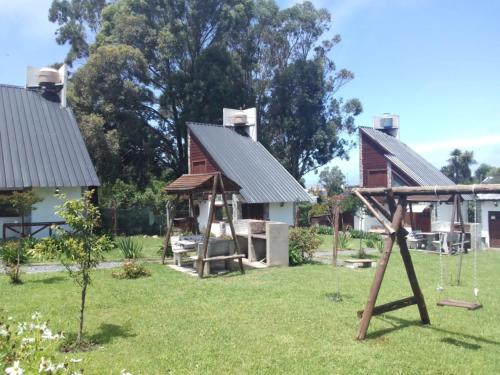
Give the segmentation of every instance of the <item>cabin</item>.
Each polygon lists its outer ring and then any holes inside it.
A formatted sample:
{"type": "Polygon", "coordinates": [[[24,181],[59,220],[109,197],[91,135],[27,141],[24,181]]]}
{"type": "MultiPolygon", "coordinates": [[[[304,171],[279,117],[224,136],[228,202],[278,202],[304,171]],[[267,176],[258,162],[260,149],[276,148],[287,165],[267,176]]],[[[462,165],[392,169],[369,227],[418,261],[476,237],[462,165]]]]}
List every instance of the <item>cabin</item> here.
{"type": "MultiPolygon", "coordinates": [[[[476,200],[477,210],[475,214],[477,218],[477,221],[481,223],[481,234],[482,240],[486,247],[493,248],[500,248],[500,210],[499,206],[500,200],[500,194],[478,194],[476,200]]],[[[500,184],[500,175],[495,175],[493,176],[489,176],[481,183],[488,184],[500,184]]]]}
{"type": "MultiPolygon", "coordinates": [[[[373,127],[359,127],[360,182],[360,187],[432,186],[456,185],[438,169],[399,139],[399,116],[385,114],[380,117],[375,117],[373,127]]],[[[411,212],[405,216],[405,226],[414,230],[425,232],[437,232],[449,230],[452,211],[451,196],[439,196],[434,197],[427,197],[425,202],[413,203],[409,202],[411,212]]],[[[355,222],[355,227],[367,231],[380,225],[371,215],[358,213],[355,222]]],[[[460,205],[463,219],[467,222],[467,201],[470,197],[464,196],[460,205]]]]}
{"type": "Polygon", "coordinates": [[[99,187],[99,181],[73,113],[66,105],[65,93],[66,69],[64,65],[59,71],[51,68],[28,68],[28,81],[26,87],[0,84],[0,194],[7,195],[15,191],[32,190],[42,199],[24,219],[25,224],[24,232],[21,227],[21,218],[9,207],[0,205],[0,225],[3,239],[19,237],[21,233],[42,237],[51,234],[51,223],[61,223],[61,218],[54,212],[61,201],[54,196],[56,192],[63,193],[70,199],[80,198],[83,191],[99,187]]]}
{"type": "MultiPolygon", "coordinates": [[[[257,141],[257,132],[255,116],[252,112],[256,109],[250,109],[250,116],[243,113],[240,121],[236,110],[224,110],[233,112],[224,114],[225,122],[221,125],[191,122],[187,124],[188,130],[188,164],[189,174],[199,174],[219,171],[238,184],[241,188],[240,192],[229,197],[229,204],[232,209],[233,220],[250,219],[280,222],[294,225],[297,205],[302,202],[312,202],[312,198],[284,167],[279,163],[261,143],[257,141]]],[[[208,194],[199,203],[197,215],[197,220],[200,225],[207,222],[209,207],[208,194]]],[[[215,217],[222,220],[222,200],[219,196],[215,203],[215,217]]],[[[217,234],[217,227],[213,226],[211,230],[217,234]]]]}

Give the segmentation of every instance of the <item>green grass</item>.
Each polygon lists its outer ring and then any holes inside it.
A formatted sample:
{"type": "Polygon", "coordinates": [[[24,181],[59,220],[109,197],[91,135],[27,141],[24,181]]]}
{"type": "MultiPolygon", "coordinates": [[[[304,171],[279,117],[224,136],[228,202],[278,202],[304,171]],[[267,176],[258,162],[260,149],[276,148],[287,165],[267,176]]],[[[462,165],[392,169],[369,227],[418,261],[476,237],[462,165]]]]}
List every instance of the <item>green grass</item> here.
{"type": "MultiPolygon", "coordinates": [[[[146,237],[140,236],[132,236],[131,238],[144,246],[143,247],[140,258],[149,259],[158,259],[162,256],[159,252],[160,247],[163,245],[163,238],[161,237],[154,238],[150,236],[146,237]]],[[[106,260],[123,260],[123,255],[119,249],[115,248],[110,252],[106,254],[106,260]]]]}
{"type": "MultiPolygon", "coordinates": [[[[72,356],[84,359],[85,374],[118,374],[123,367],[135,374],[444,374],[500,374],[500,333],[499,312],[500,252],[484,252],[479,255],[482,310],[474,312],[458,309],[437,307],[438,258],[431,254],[414,253],[413,257],[429,310],[432,325],[424,327],[419,324],[417,308],[413,306],[372,319],[367,340],[361,343],[355,340],[358,322],[355,312],[364,305],[373,276],[374,269],[357,270],[333,269],[325,264],[251,271],[244,275],[237,273],[199,280],[158,265],[147,265],[152,272],[152,277],[135,280],[114,280],[108,270],[97,271],[89,291],[86,330],[86,335],[101,344],[97,350],[72,356]],[[337,290],[339,284],[343,302],[332,302],[329,296],[337,290]]],[[[24,275],[25,285],[11,286],[5,276],[0,276],[1,307],[19,319],[28,319],[35,309],[51,319],[51,328],[74,334],[77,326],[79,290],[66,274],[52,274],[24,275]]],[[[383,302],[409,296],[410,290],[399,254],[394,252],[378,300],[383,302]]],[[[472,256],[466,255],[464,263],[464,287],[448,287],[447,297],[470,299],[472,256]]],[[[453,257],[445,259],[451,271],[457,259],[453,257]]]]}
{"type": "MultiPolygon", "coordinates": [[[[319,248],[320,251],[332,251],[333,245],[333,236],[331,235],[320,235],[321,239],[322,239],[322,243],[319,248]]],[[[349,243],[348,249],[339,249],[340,251],[343,250],[357,250],[359,249],[360,239],[350,238],[349,243]]],[[[366,245],[365,240],[362,240],[362,246],[366,248],[366,245]]]]}

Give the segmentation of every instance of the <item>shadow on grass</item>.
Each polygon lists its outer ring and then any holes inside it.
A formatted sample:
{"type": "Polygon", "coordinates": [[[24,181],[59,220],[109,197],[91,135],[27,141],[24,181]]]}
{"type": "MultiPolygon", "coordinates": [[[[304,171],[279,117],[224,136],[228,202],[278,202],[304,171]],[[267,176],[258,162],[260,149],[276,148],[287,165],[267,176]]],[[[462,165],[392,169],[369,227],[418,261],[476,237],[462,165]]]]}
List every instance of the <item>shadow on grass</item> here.
{"type": "Polygon", "coordinates": [[[41,279],[29,281],[33,283],[52,284],[58,283],[63,281],[66,280],[66,277],[60,276],[54,276],[50,277],[41,279]]]}
{"type": "Polygon", "coordinates": [[[429,329],[438,332],[453,336],[459,336],[461,339],[457,339],[450,337],[443,338],[441,341],[448,344],[461,347],[472,350],[477,350],[481,348],[481,346],[477,344],[471,343],[461,340],[462,338],[492,345],[500,346],[500,342],[461,332],[456,332],[430,325],[425,325],[419,320],[407,320],[388,315],[378,316],[377,318],[392,325],[392,327],[367,334],[367,338],[375,338],[412,326],[420,326],[425,329],[429,329]]]}
{"type": "Polygon", "coordinates": [[[113,339],[118,338],[124,338],[135,337],[136,335],[129,330],[131,329],[115,324],[104,323],[100,325],[98,332],[89,337],[89,341],[95,342],[99,344],[105,344],[110,343],[113,339]]]}

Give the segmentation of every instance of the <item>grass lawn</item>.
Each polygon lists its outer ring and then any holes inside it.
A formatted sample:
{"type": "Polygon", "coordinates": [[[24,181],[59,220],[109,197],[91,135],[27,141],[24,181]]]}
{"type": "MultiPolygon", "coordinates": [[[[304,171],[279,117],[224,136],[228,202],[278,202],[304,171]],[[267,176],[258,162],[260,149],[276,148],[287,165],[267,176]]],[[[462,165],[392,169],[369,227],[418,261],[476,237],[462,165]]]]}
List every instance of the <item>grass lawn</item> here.
{"type": "MultiPolygon", "coordinates": [[[[319,248],[320,251],[330,251],[331,253],[333,246],[333,236],[331,235],[320,235],[322,242],[322,243],[319,248]]],[[[358,250],[360,246],[360,239],[351,238],[350,240],[349,238],[349,245],[347,249],[339,249],[339,251],[344,250],[358,250]]],[[[366,245],[365,240],[361,240],[363,245],[361,246],[366,247],[366,245]]]]}
{"type": "MultiPolygon", "coordinates": [[[[87,336],[101,343],[96,351],[74,355],[84,359],[85,374],[117,374],[125,368],[135,374],[393,374],[500,374],[500,296],[498,289],[500,278],[500,252],[484,252],[479,254],[482,309],[474,312],[458,309],[437,307],[438,258],[434,255],[415,253],[413,257],[430,313],[432,325],[423,328],[419,323],[417,308],[414,306],[373,318],[366,342],[354,340],[358,322],[355,312],[363,306],[375,270],[332,269],[329,265],[312,264],[300,267],[253,270],[244,275],[237,273],[200,280],[174,271],[164,266],[152,264],[147,266],[153,273],[151,277],[137,280],[115,280],[109,270],[96,271],[89,294],[86,327],[87,336]],[[343,302],[332,302],[329,296],[337,290],[337,279],[340,283],[343,302]]],[[[18,319],[28,319],[35,310],[50,318],[51,328],[72,334],[76,332],[78,311],[78,289],[65,273],[24,275],[25,285],[11,286],[6,276],[0,276],[1,307],[18,319]]],[[[379,298],[382,302],[409,296],[410,291],[399,255],[396,251],[391,260],[379,298]]],[[[469,298],[471,294],[471,256],[466,256],[464,263],[464,288],[448,287],[447,297],[469,298]]],[[[457,258],[445,258],[452,271],[457,258]]]]}

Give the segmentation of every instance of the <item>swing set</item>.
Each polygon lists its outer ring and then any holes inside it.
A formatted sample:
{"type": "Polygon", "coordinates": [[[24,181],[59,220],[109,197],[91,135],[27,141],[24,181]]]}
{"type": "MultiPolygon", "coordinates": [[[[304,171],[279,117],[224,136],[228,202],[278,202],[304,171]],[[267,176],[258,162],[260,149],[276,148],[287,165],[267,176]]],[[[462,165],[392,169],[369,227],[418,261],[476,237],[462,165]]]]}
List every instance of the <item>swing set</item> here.
{"type": "MultiPolygon", "coordinates": [[[[358,340],[365,340],[372,316],[378,315],[417,304],[422,324],[430,324],[430,320],[423,294],[420,288],[406,240],[408,233],[402,225],[407,208],[408,201],[415,202],[425,202],[426,197],[433,196],[452,195],[454,200],[454,210],[451,226],[454,232],[456,215],[460,215],[457,209],[461,194],[474,194],[474,198],[477,193],[500,193],[500,184],[483,184],[479,185],[424,186],[397,187],[391,188],[358,188],[352,189],[352,193],[359,198],[366,208],[384,228],[386,233],[383,252],[380,257],[372,284],[364,310],[358,311],[358,315],[361,319],[357,335],[358,340]],[[413,295],[405,298],[376,306],[377,299],[395,242],[398,244],[413,295]],[[388,208],[383,203],[387,204],[388,208]]],[[[439,302],[438,306],[447,306],[463,308],[474,310],[482,306],[478,303],[474,303],[446,299],[439,302]]],[[[477,283],[477,241],[474,241],[474,295],[478,298],[479,290],[477,283]]],[[[465,250],[465,242],[463,238],[458,249],[460,257],[465,250]]],[[[462,218],[461,223],[461,233],[465,232],[462,218]]],[[[448,245],[454,245],[453,239],[449,238],[448,245]]],[[[438,285],[444,289],[442,279],[438,285]]],[[[440,249],[440,257],[442,265],[442,249],[440,249]]],[[[337,230],[334,236],[338,236],[337,230]]]]}

